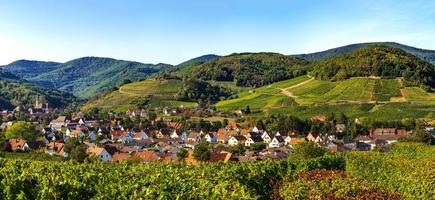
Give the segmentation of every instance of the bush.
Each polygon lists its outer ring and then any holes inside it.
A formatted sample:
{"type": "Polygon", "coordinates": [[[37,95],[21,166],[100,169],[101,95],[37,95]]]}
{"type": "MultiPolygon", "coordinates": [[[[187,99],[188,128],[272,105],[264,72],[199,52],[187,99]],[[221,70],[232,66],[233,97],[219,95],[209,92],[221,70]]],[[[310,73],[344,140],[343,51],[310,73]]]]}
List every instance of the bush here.
{"type": "Polygon", "coordinates": [[[393,192],[397,192],[401,194],[406,198],[411,199],[433,199],[435,195],[433,188],[435,184],[435,168],[433,163],[433,159],[435,154],[435,148],[433,147],[420,144],[405,143],[403,144],[399,143],[394,145],[391,152],[387,154],[384,154],[376,152],[353,152],[346,156],[346,172],[350,175],[372,181],[385,188],[393,192]]]}

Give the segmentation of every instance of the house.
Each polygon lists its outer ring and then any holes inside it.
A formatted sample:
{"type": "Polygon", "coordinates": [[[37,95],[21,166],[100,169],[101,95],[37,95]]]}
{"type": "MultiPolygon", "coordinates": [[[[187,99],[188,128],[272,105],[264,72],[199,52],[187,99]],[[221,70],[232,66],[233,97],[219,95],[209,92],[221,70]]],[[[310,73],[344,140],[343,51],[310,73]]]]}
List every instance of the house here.
{"type": "Polygon", "coordinates": [[[61,131],[62,127],[66,127],[67,123],[66,118],[66,116],[59,116],[58,118],[50,122],[50,127],[56,130],[57,131],[61,131]]]}
{"type": "Polygon", "coordinates": [[[60,142],[52,142],[47,145],[46,145],[45,149],[45,153],[48,154],[53,155],[57,155],[61,156],[66,157],[69,155],[63,151],[64,143],[60,142]]]}
{"type": "Polygon", "coordinates": [[[285,145],[285,141],[283,137],[281,136],[275,136],[269,144],[269,148],[274,148],[283,147],[285,145]]]}
{"type": "Polygon", "coordinates": [[[133,138],[127,131],[121,130],[115,130],[117,131],[112,131],[111,134],[111,138],[113,141],[122,142],[129,142],[133,140],[133,138]]]}
{"type": "Polygon", "coordinates": [[[129,153],[125,153],[117,152],[116,153],[112,155],[112,159],[111,161],[115,163],[119,163],[126,160],[130,159],[132,157],[129,153]]]}
{"type": "Polygon", "coordinates": [[[171,138],[179,138],[180,136],[180,131],[179,131],[175,129],[171,132],[170,137],[171,138]]]}
{"type": "Polygon", "coordinates": [[[26,140],[20,139],[9,139],[9,142],[11,146],[11,150],[15,152],[18,151],[26,151],[31,149],[27,146],[26,145],[26,140]]]}
{"type": "Polygon", "coordinates": [[[95,142],[97,138],[97,136],[94,132],[90,132],[88,136],[89,141],[91,142],[95,142]]]}
{"type": "Polygon", "coordinates": [[[230,122],[225,128],[225,129],[230,130],[236,130],[234,131],[239,132],[241,129],[241,127],[234,121],[230,122]]]}
{"type": "Polygon", "coordinates": [[[307,136],[308,137],[306,137],[308,141],[310,141],[315,142],[318,135],[315,133],[314,132],[310,132],[307,136]]]}
{"type": "Polygon", "coordinates": [[[217,137],[217,142],[224,143],[226,143],[228,141],[229,137],[226,130],[222,128],[220,128],[219,130],[218,128],[217,137]]]}
{"type": "Polygon", "coordinates": [[[145,140],[148,139],[148,136],[145,131],[140,131],[142,132],[138,132],[134,133],[133,139],[137,141],[145,140]]]}
{"type": "Polygon", "coordinates": [[[252,128],[252,132],[258,133],[262,131],[256,127],[258,126],[254,126],[254,128],[252,128]]]}
{"type": "Polygon", "coordinates": [[[66,137],[67,136],[70,138],[83,138],[85,136],[84,132],[83,132],[80,130],[73,130],[70,132],[68,133],[70,134],[66,133],[66,137]]]}
{"type": "Polygon", "coordinates": [[[152,162],[160,160],[160,157],[158,156],[156,152],[152,151],[143,151],[141,152],[137,152],[133,153],[131,158],[138,161],[143,162],[152,162]]]}
{"type": "Polygon", "coordinates": [[[231,136],[229,140],[228,139],[228,143],[230,146],[234,146],[240,144],[244,144],[246,140],[246,138],[242,135],[238,135],[234,136],[231,136]]]}
{"type": "Polygon", "coordinates": [[[209,162],[221,162],[226,163],[231,159],[232,153],[226,152],[223,152],[219,153],[211,153],[210,157],[208,161],[209,162]]]}
{"type": "Polygon", "coordinates": [[[344,124],[336,124],[335,129],[336,127],[336,132],[340,133],[344,133],[346,130],[346,125],[344,124]]]}
{"type": "Polygon", "coordinates": [[[245,144],[245,146],[251,146],[253,144],[258,143],[262,143],[263,141],[262,137],[258,135],[253,135],[255,136],[252,136],[246,139],[245,144]]]}
{"type": "Polygon", "coordinates": [[[89,147],[87,150],[87,154],[89,154],[91,156],[95,156],[97,157],[104,162],[106,162],[111,161],[112,157],[111,156],[104,148],[98,147],[89,147]]]}
{"type": "Polygon", "coordinates": [[[192,131],[192,133],[191,131],[187,138],[187,142],[199,142],[201,139],[200,135],[196,132],[192,131]]]}
{"type": "Polygon", "coordinates": [[[207,134],[203,137],[207,142],[212,143],[216,143],[217,141],[217,134],[216,134],[212,132],[211,132],[207,134]]]}
{"type": "Polygon", "coordinates": [[[292,139],[290,135],[284,137],[285,144],[283,145],[288,146],[292,143],[291,142],[292,139]]]}
{"type": "Polygon", "coordinates": [[[270,143],[272,139],[270,135],[265,131],[264,131],[261,137],[262,137],[263,141],[266,143],[270,143]]]}

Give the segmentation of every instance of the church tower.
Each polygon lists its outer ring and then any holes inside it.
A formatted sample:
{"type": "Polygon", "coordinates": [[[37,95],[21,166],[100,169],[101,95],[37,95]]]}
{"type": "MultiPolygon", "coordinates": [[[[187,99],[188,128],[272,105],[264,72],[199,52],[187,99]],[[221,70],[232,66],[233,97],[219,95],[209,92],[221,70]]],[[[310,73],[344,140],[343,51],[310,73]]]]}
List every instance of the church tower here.
{"type": "Polygon", "coordinates": [[[39,94],[37,94],[35,102],[35,107],[33,108],[38,109],[42,109],[43,107],[43,106],[40,100],[39,94]]]}

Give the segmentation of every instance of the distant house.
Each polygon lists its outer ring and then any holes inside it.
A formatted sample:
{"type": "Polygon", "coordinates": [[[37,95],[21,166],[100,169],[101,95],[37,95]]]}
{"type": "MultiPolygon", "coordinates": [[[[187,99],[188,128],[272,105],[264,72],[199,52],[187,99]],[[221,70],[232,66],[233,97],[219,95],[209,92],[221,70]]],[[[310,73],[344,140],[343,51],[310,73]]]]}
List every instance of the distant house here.
{"type": "Polygon", "coordinates": [[[283,137],[281,136],[275,136],[269,144],[269,148],[274,148],[283,147],[285,145],[285,141],[283,137]]]}
{"type": "Polygon", "coordinates": [[[127,131],[120,130],[116,130],[118,131],[112,131],[111,134],[111,138],[113,141],[122,142],[130,142],[134,139],[133,138],[127,131]]]}
{"type": "Polygon", "coordinates": [[[264,131],[261,137],[262,137],[263,141],[266,143],[270,143],[272,139],[270,135],[265,131],[264,131]]]}
{"type": "Polygon", "coordinates": [[[216,134],[212,132],[207,134],[204,136],[204,138],[205,140],[210,143],[216,143],[217,141],[217,134],[216,134]]]}
{"type": "Polygon", "coordinates": [[[246,139],[245,144],[245,146],[251,146],[253,144],[258,143],[262,143],[263,141],[262,137],[258,135],[254,135],[256,136],[252,136],[246,139]]]}
{"type": "Polygon", "coordinates": [[[336,124],[335,129],[336,127],[336,131],[339,133],[342,133],[346,131],[346,125],[344,124],[336,124]]]}
{"type": "Polygon", "coordinates": [[[56,130],[57,131],[61,131],[62,127],[66,127],[67,126],[66,117],[67,116],[59,116],[58,118],[50,122],[50,127],[56,130]]]}
{"type": "Polygon", "coordinates": [[[132,156],[128,153],[121,153],[117,152],[112,155],[112,159],[111,161],[115,163],[119,163],[126,160],[130,159],[132,156]]]}
{"type": "Polygon", "coordinates": [[[104,148],[98,147],[89,147],[87,150],[87,154],[89,154],[91,156],[95,156],[97,157],[104,162],[106,162],[111,161],[112,157],[111,156],[104,148]]]}
{"type": "Polygon", "coordinates": [[[156,152],[152,151],[145,151],[141,152],[137,152],[133,153],[131,158],[138,161],[143,162],[152,162],[160,160],[160,158],[157,154],[156,152]]]}
{"type": "Polygon", "coordinates": [[[231,136],[229,140],[228,139],[228,143],[230,146],[234,146],[240,144],[244,144],[246,140],[246,138],[242,135],[238,135],[234,136],[231,136]]]}
{"type": "Polygon", "coordinates": [[[201,139],[200,135],[196,132],[192,131],[188,136],[187,138],[187,142],[197,142],[201,141],[201,139]]]}
{"type": "Polygon", "coordinates": [[[9,142],[11,146],[11,150],[15,152],[18,151],[26,151],[31,149],[25,144],[27,143],[26,140],[20,139],[9,139],[9,142]]]}
{"type": "Polygon", "coordinates": [[[63,151],[64,143],[58,142],[52,142],[47,145],[46,145],[45,149],[45,153],[48,154],[53,155],[57,155],[65,157],[69,156],[68,155],[67,153],[63,151]]]}
{"type": "Polygon", "coordinates": [[[217,142],[224,143],[226,143],[228,141],[229,137],[225,129],[221,128],[219,130],[218,128],[217,137],[217,142]]]}
{"type": "Polygon", "coordinates": [[[307,136],[307,140],[310,141],[315,142],[318,135],[316,133],[312,132],[310,132],[307,136]]]}
{"type": "Polygon", "coordinates": [[[175,129],[171,132],[170,137],[171,138],[179,138],[181,134],[180,131],[179,131],[175,129]]]}
{"type": "Polygon", "coordinates": [[[139,141],[148,139],[148,135],[143,131],[139,132],[134,133],[133,139],[139,141]]]}
{"type": "Polygon", "coordinates": [[[228,152],[223,152],[219,153],[213,153],[211,154],[209,159],[208,162],[220,162],[227,163],[231,158],[232,154],[228,152]]]}
{"type": "Polygon", "coordinates": [[[290,147],[294,148],[293,147],[294,145],[300,143],[306,142],[306,138],[302,137],[292,137],[290,143],[290,147]]]}

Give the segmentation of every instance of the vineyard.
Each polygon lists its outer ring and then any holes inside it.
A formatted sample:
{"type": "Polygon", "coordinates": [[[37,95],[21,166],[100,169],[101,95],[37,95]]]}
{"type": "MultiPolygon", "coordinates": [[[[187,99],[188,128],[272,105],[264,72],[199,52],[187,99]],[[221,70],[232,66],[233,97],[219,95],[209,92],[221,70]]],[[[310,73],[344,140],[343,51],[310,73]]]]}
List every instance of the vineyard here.
{"type": "Polygon", "coordinates": [[[117,164],[107,164],[96,162],[79,164],[71,162],[47,161],[36,161],[10,158],[0,159],[0,199],[157,199],[268,199],[272,198],[297,199],[312,199],[323,195],[340,198],[345,197],[355,197],[366,193],[372,195],[384,194],[393,198],[420,199],[433,199],[435,195],[433,189],[435,182],[434,159],[435,149],[424,145],[403,143],[396,145],[391,153],[384,154],[373,152],[353,152],[348,154],[330,155],[296,163],[288,161],[262,161],[256,162],[204,164],[197,165],[169,164],[158,163],[152,164],[125,163],[117,164]],[[312,177],[316,177],[317,171],[323,174],[333,174],[334,179],[325,178],[330,184],[323,184],[318,187],[304,187],[313,181],[312,177]],[[293,195],[296,188],[299,195],[293,195]],[[311,175],[303,176],[310,171],[311,175]],[[340,188],[345,185],[352,187],[340,188]]]}

